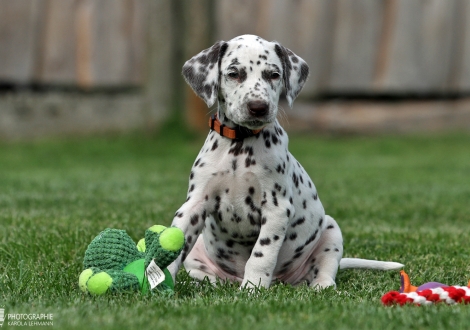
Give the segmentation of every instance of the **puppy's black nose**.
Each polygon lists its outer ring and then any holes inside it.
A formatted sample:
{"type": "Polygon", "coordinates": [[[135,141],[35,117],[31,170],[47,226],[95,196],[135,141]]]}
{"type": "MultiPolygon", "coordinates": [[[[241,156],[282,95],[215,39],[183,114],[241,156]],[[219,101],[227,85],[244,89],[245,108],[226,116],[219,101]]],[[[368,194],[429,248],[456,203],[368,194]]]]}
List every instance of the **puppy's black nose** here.
{"type": "Polygon", "coordinates": [[[251,101],[247,103],[247,104],[249,111],[252,115],[256,117],[260,117],[265,116],[268,112],[269,108],[268,104],[263,101],[251,101]]]}

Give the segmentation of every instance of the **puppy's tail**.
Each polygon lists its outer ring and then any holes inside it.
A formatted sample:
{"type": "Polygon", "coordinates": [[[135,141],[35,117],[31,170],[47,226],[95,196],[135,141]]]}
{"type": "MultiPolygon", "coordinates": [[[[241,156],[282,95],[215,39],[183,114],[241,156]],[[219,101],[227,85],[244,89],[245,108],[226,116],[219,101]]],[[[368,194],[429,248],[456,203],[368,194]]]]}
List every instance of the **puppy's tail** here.
{"type": "Polygon", "coordinates": [[[371,260],[355,258],[342,258],[340,262],[340,269],[360,268],[365,269],[391,270],[395,270],[404,267],[404,265],[400,263],[395,262],[381,261],[371,260]]]}

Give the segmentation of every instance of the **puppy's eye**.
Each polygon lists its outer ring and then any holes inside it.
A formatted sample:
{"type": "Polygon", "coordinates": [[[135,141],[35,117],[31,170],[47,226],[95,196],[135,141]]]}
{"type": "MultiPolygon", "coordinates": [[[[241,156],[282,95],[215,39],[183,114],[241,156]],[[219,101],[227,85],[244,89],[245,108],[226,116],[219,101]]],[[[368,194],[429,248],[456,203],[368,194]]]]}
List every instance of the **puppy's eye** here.
{"type": "Polygon", "coordinates": [[[238,79],[239,77],[239,73],[235,71],[232,71],[228,73],[228,77],[232,78],[233,79],[238,79]]]}
{"type": "Polygon", "coordinates": [[[276,80],[280,78],[280,73],[278,72],[272,72],[271,75],[271,79],[276,80]]]}

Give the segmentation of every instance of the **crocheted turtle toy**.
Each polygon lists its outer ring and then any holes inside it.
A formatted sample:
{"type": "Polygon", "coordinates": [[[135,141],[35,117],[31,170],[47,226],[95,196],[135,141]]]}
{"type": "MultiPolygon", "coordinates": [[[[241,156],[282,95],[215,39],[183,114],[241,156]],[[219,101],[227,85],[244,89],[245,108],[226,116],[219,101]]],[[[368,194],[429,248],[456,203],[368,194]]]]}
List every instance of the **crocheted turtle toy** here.
{"type": "Polygon", "coordinates": [[[179,228],[156,225],[146,230],[145,238],[141,239],[137,245],[124,230],[114,229],[106,229],[93,239],[86,250],[84,260],[84,269],[79,277],[79,286],[82,291],[97,295],[107,292],[140,291],[144,293],[157,291],[170,293],[174,293],[174,282],[166,267],[178,257],[185,243],[184,234],[179,228]]]}
{"type": "Polygon", "coordinates": [[[458,304],[456,303],[470,304],[470,280],[467,287],[463,286],[450,286],[437,282],[428,282],[418,287],[411,285],[408,275],[403,270],[400,271],[401,279],[401,286],[399,291],[391,291],[382,296],[381,300],[384,305],[398,305],[402,306],[406,304],[424,305],[428,305],[440,302],[448,304],[458,304]]]}

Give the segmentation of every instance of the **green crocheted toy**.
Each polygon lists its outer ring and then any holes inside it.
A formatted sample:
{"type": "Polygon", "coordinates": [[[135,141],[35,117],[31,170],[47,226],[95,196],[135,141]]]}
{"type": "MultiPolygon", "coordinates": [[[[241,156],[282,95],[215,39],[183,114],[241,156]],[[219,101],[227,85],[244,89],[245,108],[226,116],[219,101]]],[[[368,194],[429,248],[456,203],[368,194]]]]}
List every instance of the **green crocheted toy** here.
{"type": "Polygon", "coordinates": [[[84,260],[84,270],[79,277],[79,286],[82,291],[100,295],[106,292],[139,291],[146,293],[152,290],[154,285],[158,291],[174,292],[174,284],[171,276],[166,267],[178,257],[184,245],[185,240],[183,232],[179,228],[156,225],[146,230],[145,238],[141,239],[137,245],[124,230],[114,229],[106,229],[93,239],[86,250],[84,260]]]}

